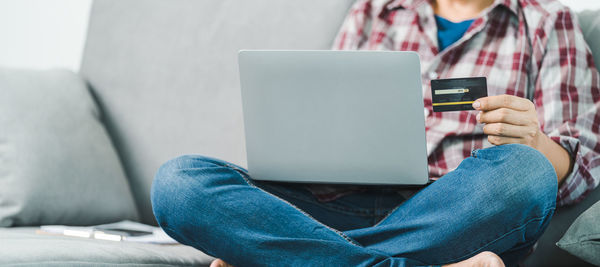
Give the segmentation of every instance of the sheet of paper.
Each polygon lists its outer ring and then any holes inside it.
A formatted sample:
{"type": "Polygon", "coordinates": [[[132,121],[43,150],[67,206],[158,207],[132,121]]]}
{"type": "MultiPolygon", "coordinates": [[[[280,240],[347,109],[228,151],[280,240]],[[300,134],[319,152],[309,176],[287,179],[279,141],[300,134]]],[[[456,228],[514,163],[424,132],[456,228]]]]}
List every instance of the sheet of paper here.
{"type": "Polygon", "coordinates": [[[83,227],[79,226],[51,225],[45,225],[40,227],[40,230],[45,233],[77,237],[86,238],[92,238],[105,240],[146,243],[161,244],[177,244],[177,242],[169,236],[160,228],[136,222],[126,220],[109,224],[83,227]],[[119,235],[107,229],[121,229],[135,231],[148,232],[151,234],[133,236],[119,235]]]}

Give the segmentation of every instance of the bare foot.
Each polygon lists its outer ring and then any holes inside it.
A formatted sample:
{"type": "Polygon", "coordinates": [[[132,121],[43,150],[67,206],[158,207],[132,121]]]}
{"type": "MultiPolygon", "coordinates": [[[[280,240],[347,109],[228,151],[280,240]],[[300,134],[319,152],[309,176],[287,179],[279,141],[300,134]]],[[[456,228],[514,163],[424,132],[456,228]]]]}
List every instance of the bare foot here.
{"type": "Polygon", "coordinates": [[[492,252],[486,251],[465,260],[454,264],[444,265],[444,267],[503,267],[505,266],[501,258],[492,252]]]}
{"type": "Polygon", "coordinates": [[[234,266],[227,263],[220,259],[217,259],[213,260],[210,266],[211,267],[234,267],[234,266]]]}
{"type": "MultiPolygon", "coordinates": [[[[478,254],[468,259],[454,264],[444,265],[444,267],[506,267],[500,257],[493,253],[488,251],[478,254]]],[[[211,263],[210,267],[235,267],[220,259],[216,259],[211,263]]]]}

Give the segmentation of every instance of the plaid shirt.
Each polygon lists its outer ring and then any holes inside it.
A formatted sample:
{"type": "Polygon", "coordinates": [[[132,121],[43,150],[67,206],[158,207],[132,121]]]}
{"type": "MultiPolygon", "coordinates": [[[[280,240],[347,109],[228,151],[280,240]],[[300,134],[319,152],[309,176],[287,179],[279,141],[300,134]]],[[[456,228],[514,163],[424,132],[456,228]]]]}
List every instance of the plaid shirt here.
{"type": "MultiPolygon", "coordinates": [[[[599,184],[600,180],[600,89],[599,75],[595,67],[592,56],[573,13],[556,0],[497,0],[478,17],[460,40],[442,51],[438,51],[437,32],[433,9],[427,0],[359,0],[351,8],[334,43],[334,49],[345,50],[383,50],[416,51],[420,56],[423,87],[429,174],[434,180],[454,169],[475,150],[492,146],[484,135],[482,125],[476,122],[475,111],[432,113],[430,79],[479,76],[487,77],[488,95],[508,94],[530,99],[535,105],[542,131],[567,150],[574,160],[573,171],[558,188],[558,205],[564,205],[578,202],[599,184]]],[[[321,201],[329,201],[344,195],[365,189],[358,186],[326,185],[308,185],[309,190],[321,201]]]]}

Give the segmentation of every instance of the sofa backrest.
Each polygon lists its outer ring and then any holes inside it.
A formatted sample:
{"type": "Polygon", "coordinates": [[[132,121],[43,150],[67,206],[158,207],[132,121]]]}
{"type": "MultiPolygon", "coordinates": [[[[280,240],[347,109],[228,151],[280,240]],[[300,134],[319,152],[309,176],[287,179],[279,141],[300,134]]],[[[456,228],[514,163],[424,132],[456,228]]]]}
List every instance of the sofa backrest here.
{"type": "MultiPolygon", "coordinates": [[[[237,50],[242,49],[328,49],[353,0],[245,0],[215,0],[211,1],[177,0],[168,1],[156,0],[103,0],[94,1],[82,65],[81,73],[88,81],[103,111],[104,120],[123,163],[144,222],[154,223],[149,200],[150,186],[155,172],[162,162],[182,154],[202,154],[245,165],[245,156],[241,107],[237,66],[237,50]]],[[[600,53],[599,12],[585,12],[581,18],[581,24],[599,63],[600,53]]]]}
{"type": "Polygon", "coordinates": [[[588,44],[592,52],[597,68],[600,66],[600,10],[589,10],[578,13],[578,17],[583,33],[588,44]]]}
{"type": "Polygon", "coordinates": [[[158,0],[103,0],[94,1],[82,65],[81,73],[88,81],[103,111],[104,120],[116,146],[129,178],[131,187],[144,222],[153,222],[149,197],[150,186],[156,170],[164,161],[182,154],[202,154],[227,160],[245,166],[245,151],[236,53],[240,49],[328,49],[352,1],[292,0],[215,0],[211,1],[179,0],[168,1],[158,0]]]}

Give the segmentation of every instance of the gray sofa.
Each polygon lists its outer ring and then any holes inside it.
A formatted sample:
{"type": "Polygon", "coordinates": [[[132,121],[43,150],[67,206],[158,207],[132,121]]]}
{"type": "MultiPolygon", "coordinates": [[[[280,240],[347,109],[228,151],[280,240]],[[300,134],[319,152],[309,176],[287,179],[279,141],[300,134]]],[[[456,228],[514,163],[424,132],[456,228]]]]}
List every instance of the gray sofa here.
{"type": "MultiPolygon", "coordinates": [[[[328,49],[352,0],[324,1],[320,0],[284,1],[253,0],[249,1],[220,0],[208,1],[180,0],[167,1],[153,0],[101,0],[94,1],[81,70],[78,75],[88,84],[90,92],[99,108],[98,117],[107,130],[122,165],[137,208],[137,218],[142,222],[154,224],[149,198],[150,186],[155,172],[162,162],[182,154],[204,154],[245,165],[244,142],[236,57],[238,49],[328,49]]],[[[53,265],[57,266],[102,265],[207,265],[211,258],[189,247],[141,244],[41,235],[35,233],[36,226],[0,228],[0,265],[53,265]]],[[[587,264],[554,245],[580,213],[600,199],[600,190],[596,190],[584,201],[578,205],[559,209],[541,240],[537,251],[525,261],[527,266],[578,266],[587,264]]],[[[598,12],[587,11],[579,15],[587,39],[596,57],[596,62],[600,62],[600,34],[598,12]]]]}

